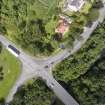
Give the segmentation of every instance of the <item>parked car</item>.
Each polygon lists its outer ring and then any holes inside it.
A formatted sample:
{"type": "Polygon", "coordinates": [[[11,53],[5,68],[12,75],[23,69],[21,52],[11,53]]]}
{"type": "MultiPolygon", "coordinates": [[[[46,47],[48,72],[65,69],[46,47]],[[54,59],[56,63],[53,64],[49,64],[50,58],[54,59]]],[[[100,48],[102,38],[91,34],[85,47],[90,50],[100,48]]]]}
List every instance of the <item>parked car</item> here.
{"type": "Polygon", "coordinates": [[[10,51],[14,56],[18,57],[20,53],[21,52],[14,47],[15,46],[10,45],[9,44],[7,48],[9,52],[10,51]]]}

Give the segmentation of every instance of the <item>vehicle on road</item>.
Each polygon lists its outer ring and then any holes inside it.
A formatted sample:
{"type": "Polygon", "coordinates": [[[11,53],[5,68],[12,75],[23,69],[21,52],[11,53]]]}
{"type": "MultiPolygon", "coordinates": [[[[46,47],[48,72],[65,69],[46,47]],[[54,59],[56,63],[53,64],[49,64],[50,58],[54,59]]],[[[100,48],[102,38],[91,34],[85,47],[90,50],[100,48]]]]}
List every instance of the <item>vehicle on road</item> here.
{"type": "Polygon", "coordinates": [[[7,48],[8,50],[8,51],[12,53],[14,56],[18,57],[20,53],[21,52],[14,47],[15,46],[10,45],[9,44],[7,48]]]}
{"type": "Polygon", "coordinates": [[[54,84],[52,82],[50,85],[50,88],[53,88],[54,86],[54,84]]]}

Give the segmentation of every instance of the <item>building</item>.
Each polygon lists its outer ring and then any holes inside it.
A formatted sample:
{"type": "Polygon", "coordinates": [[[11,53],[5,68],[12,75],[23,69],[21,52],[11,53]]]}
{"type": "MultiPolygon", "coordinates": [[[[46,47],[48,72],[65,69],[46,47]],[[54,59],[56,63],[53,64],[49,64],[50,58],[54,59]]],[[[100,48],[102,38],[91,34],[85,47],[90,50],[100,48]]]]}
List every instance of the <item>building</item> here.
{"type": "Polygon", "coordinates": [[[64,19],[62,18],[61,17],[58,23],[57,28],[55,30],[56,33],[60,33],[60,34],[64,35],[64,33],[68,31],[69,27],[69,23],[64,19]]]}
{"type": "Polygon", "coordinates": [[[85,2],[85,0],[67,0],[64,6],[64,11],[68,11],[67,10],[71,11],[75,11],[76,12],[80,10],[84,4],[85,2]]]}
{"type": "Polygon", "coordinates": [[[11,53],[16,57],[18,57],[20,53],[21,52],[14,47],[15,46],[9,45],[8,44],[7,50],[11,53]]]}

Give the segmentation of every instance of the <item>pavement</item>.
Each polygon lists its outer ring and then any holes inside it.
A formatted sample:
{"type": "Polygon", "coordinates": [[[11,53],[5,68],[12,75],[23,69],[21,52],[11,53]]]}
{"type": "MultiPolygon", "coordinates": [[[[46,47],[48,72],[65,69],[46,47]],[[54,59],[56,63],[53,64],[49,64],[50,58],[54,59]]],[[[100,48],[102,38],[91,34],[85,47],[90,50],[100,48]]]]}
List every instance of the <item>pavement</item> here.
{"type": "Polygon", "coordinates": [[[101,9],[100,10],[100,16],[98,20],[94,22],[91,28],[88,28],[80,35],[84,38],[81,40],[75,40],[74,45],[72,49],[67,49],[54,56],[51,56],[47,58],[43,59],[39,59],[31,56],[25,53],[22,49],[18,47],[13,43],[6,38],[5,36],[1,35],[0,36],[0,40],[7,49],[7,46],[11,44],[13,46],[19,50],[21,52],[18,58],[22,63],[22,69],[21,74],[17,80],[13,87],[10,91],[8,97],[7,95],[6,101],[7,103],[11,101],[18,88],[28,80],[35,77],[35,78],[40,77],[41,77],[50,88],[58,97],[65,105],[79,105],[73,97],[58,83],[49,72],[49,70],[52,70],[52,67],[74,53],[79,50],[82,46],[88,39],[91,35],[92,33],[96,28],[98,24],[103,22],[105,15],[105,7],[101,9]],[[45,67],[47,64],[49,68],[46,69],[45,67]],[[52,63],[53,61],[53,65],[52,63]]]}
{"type": "Polygon", "coordinates": [[[47,71],[44,67],[44,66],[39,65],[39,61],[37,64],[37,61],[33,60],[32,57],[27,54],[22,50],[20,48],[16,47],[16,45],[7,39],[5,36],[1,35],[0,36],[0,40],[5,47],[6,48],[9,46],[7,45],[11,45],[13,46],[20,51],[20,56],[19,54],[18,59],[21,61],[22,65],[22,69],[21,74],[17,80],[13,87],[10,91],[8,97],[7,95],[6,101],[7,103],[11,101],[12,100],[14,95],[19,87],[23,84],[28,80],[32,78],[34,78],[41,77],[50,88],[50,89],[54,90],[53,91],[65,105],[78,105],[78,104],[68,92],[54,79],[52,75],[48,72],[47,71]]]}

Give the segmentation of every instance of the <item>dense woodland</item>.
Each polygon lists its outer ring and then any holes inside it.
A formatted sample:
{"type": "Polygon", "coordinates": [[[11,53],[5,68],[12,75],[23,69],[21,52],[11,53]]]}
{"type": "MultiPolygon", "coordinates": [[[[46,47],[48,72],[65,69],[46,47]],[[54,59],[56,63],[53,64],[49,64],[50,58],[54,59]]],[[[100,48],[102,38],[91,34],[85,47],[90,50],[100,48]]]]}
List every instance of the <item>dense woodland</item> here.
{"type": "Polygon", "coordinates": [[[80,104],[81,105],[98,105],[96,104],[100,105],[105,104],[105,49],[104,51],[104,56],[100,58],[98,58],[98,60],[88,69],[88,73],[87,71],[84,75],[82,75],[78,78],[71,81],[68,81],[68,88],[69,88],[68,90],[76,99],[80,104]]]}

